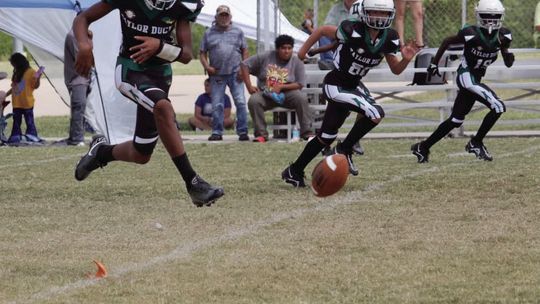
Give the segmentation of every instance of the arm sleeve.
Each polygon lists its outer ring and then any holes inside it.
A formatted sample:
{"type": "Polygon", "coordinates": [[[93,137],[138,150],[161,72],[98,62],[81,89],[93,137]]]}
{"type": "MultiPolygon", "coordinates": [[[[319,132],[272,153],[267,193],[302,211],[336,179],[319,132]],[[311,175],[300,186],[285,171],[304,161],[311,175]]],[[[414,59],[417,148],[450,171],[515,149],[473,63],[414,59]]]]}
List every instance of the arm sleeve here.
{"type": "Polygon", "coordinates": [[[506,28],[501,28],[500,33],[499,31],[500,36],[499,38],[501,42],[501,47],[504,48],[509,48],[512,42],[512,34],[510,30],[506,28]]]}
{"type": "Polygon", "coordinates": [[[539,2],[536,7],[534,18],[534,25],[536,26],[540,25],[540,2],[539,2]]]}
{"type": "Polygon", "coordinates": [[[243,62],[244,65],[248,67],[250,74],[257,76],[258,72],[260,69],[261,67],[262,57],[261,53],[250,57],[244,61],[243,62]]]}
{"type": "Polygon", "coordinates": [[[200,52],[208,52],[207,46],[208,42],[207,37],[208,37],[208,33],[210,29],[208,29],[204,34],[201,40],[200,48],[200,52]]]}
{"type": "Polygon", "coordinates": [[[344,43],[348,41],[351,36],[351,34],[353,30],[353,22],[348,20],[345,20],[338,26],[336,34],[337,39],[342,43],[344,43]]]}
{"type": "Polygon", "coordinates": [[[394,30],[393,29],[389,29],[388,36],[386,43],[386,47],[384,53],[387,54],[397,54],[400,50],[400,41],[398,33],[394,30]]]}

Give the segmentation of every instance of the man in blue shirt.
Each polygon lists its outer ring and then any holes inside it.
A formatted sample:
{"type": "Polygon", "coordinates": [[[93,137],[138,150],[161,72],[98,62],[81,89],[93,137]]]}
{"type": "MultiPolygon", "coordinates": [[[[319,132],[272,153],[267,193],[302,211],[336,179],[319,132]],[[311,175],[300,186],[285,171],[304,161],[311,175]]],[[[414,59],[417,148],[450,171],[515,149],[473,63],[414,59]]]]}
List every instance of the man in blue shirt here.
{"type": "Polygon", "coordinates": [[[208,75],[210,80],[212,105],[213,111],[212,118],[212,134],[208,140],[222,140],[222,136],[224,127],[224,112],[223,97],[225,93],[226,85],[230,90],[236,107],[237,127],[237,132],[240,141],[248,141],[247,108],[244,93],[244,85],[240,73],[240,63],[248,57],[247,43],[242,30],[232,24],[232,17],[229,6],[221,5],[217,8],[215,20],[211,28],[206,31],[201,42],[200,53],[200,61],[208,75]]]}

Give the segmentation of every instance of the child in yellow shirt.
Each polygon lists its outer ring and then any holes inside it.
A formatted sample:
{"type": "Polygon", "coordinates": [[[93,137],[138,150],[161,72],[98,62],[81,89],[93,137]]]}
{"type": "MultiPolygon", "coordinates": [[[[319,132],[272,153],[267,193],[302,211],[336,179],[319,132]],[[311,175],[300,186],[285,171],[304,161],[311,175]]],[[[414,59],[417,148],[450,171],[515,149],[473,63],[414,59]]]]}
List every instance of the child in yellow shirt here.
{"type": "Polygon", "coordinates": [[[40,142],[44,141],[38,135],[34,120],[34,115],[33,111],[35,100],[32,92],[39,87],[42,68],[37,72],[31,68],[28,61],[25,56],[19,53],[14,53],[9,60],[14,69],[12,79],[11,89],[6,94],[6,96],[12,95],[13,121],[12,131],[7,144],[19,144],[23,138],[21,130],[22,117],[24,117],[26,124],[26,133],[24,136],[28,142],[40,142]]]}

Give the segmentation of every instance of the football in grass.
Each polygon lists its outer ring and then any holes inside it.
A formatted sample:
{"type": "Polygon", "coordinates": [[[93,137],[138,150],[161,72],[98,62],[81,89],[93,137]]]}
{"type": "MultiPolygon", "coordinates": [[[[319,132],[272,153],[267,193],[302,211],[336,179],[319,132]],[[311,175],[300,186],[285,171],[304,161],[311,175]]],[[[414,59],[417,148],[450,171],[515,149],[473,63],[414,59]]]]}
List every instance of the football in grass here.
{"type": "Polygon", "coordinates": [[[345,184],[349,174],[348,163],[345,155],[339,154],[335,154],[326,157],[316,165],[312,173],[312,183],[311,187],[315,195],[319,197],[327,197],[339,191],[345,184]]]}

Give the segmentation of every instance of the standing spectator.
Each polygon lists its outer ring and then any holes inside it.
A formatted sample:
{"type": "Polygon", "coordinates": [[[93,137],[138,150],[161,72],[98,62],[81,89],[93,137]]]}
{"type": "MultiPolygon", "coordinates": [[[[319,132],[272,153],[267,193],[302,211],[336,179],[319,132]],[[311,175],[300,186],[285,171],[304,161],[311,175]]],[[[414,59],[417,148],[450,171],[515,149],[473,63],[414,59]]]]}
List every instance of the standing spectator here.
{"type": "Polygon", "coordinates": [[[29,142],[38,143],[44,142],[39,138],[37,129],[35,125],[33,111],[35,100],[32,92],[40,86],[40,78],[43,71],[42,66],[37,72],[31,68],[28,61],[25,56],[19,53],[14,53],[9,60],[14,69],[12,78],[11,89],[6,92],[6,97],[12,94],[13,120],[13,124],[11,134],[8,140],[8,144],[17,145],[25,140],[29,142]],[[26,132],[23,137],[21,126],[23,116],[26,124],[26,132]]]}
{"type": "Polygon", "coordinates": [[[161,140],[184,183],[192,202],[198,207],[209,206],[225,194],[221,187],[213,186],[200,177],[191,165],[175,122],[175,112],[168,95],[172,79],[172,62],[189,63],[193,57],[191,23],[195,21],[204,4],[203,0],[188,2],[164,0],[143,1],[103,0],[94,4],[76,17],[73,24],[73,30],[79,46],[75,67],[77,72],[82,75],[88,75],[93,65],[92,43],[88,36],[88,30],[91,23],[100,19],[118,8],[122,27],[122,44],[116,66],[116,86],[122,94],[137,104],[135,133],[133,139],[119,144],[110,145],[104,135],[95,135],[88,151],[78,162],[75,169],[75,178],[79,181],[86,179],[92,171],[105,166],[114,161],[121,161],[138,164],[145,164],[149,162],[159,138],[161,140]],[[171,36],[174,32],[177,44],[173,43],[171,36]]]}
{"type": "MultiPolygon", "coordinates": [[[[69,128],[69,134],[68,138],[59,141],[54,144],[65,144],[75,146],[84,146],[84,134],[85,130],[84,125],[84,117],[87,101],[87,97],[90,91],[90,77],[87,75],[80,75],[75,70],[75,62],[78,50],[77,43],[73,31],[69,31],[65,38],[64,51],[64,80],[70,95],[71,114],[69,128]]],[[[92,33],[90,30],[88,34],[90,41],[92,38],[92,33]]]]}
{"type": "Polygon", "coordinates": [[[312,117],[309,106],[307,95],[300,91],[305,84],[305,71],[303,62],[296,56],[293,56],[294,39],[290,36],[286,35],[279,35],[275,41],[275,50],[252,56],[242,63],[242,73],[244,81],[251,96],[248,102],[249,111],[254,125],[254,137],[261,137],[264,141],[268,140],[268,135],[264,112],[279,106],[295,110],[299,119],[300,129],[300,135],[303,139],[307,139],[313,135],[312,126],[312,117]],[[257,76],[257,86],[252,86],[249,74],[257,76]]]}
{"type": "MultiPolygon", "coordinates": [[[[212,130],[212,110],[211,91],[210,82],[208,77],[204,82],[205,93],[199,95],[195,103],[194,116],[189,118],[188,122],[190,126],[193,130],[199,129],[204,130],[212,130]]],[[[231,102],[229,96],[224,94],[222,103],[224,104],[224,128],[228,129],[233,127],[235,122],[231,115],[231,102]]]]}
{"type": "Polygon", "coordinates": [[[423,4],[422,0],[395,0],[396,6],[395,26],[400,38],[401,44],[402,46],[405,40],[404,33],[404,23],[406,6],[409,5],[410,10],[413,18],[413,25],[415,32],[415,39],[417,47],[421,48],[425,47],[423,39],[423,21],[424,17],[423,4]]]}
{"type": "Polygon", "coordinates": [[[208,140],[222,140],[222,136],[224,127],[224,106],[223,102],[225,93],[226,85],[230,90],[236,107],[237,125],[237,132],[240,141],[245,141],[249,140],[247,118],[247,112],[244,91],[244,85],[241,78],[240,67],[241,61],[248,58],[247,44],[242,30],[232,24],[232,17],[229,6],[221,5],[217,9],[214,23],[205,33],[201,43],[200,56],[200,60],[204,68],[208,73],[210,81],[213,117],[212,124],[212,133],[208,140]]]}
{"type": "MultiPolygon", "coordinates": [[[[349,12],[355,0],[344,0],[340,2],[333,5],[328,12],[326,17],[324,21],[324,25],[330,25],[337,26],[343,21],[349,18],[349,12]]],[[[328,51],[320,54],[319,68],[323,70],[331,70],[334,68],[333,59],[333,51],[328,51]]],[[[324,35],[319,42],[319,46],[323,47],[327,45],[332,44],[332,40],[324,35]]]]}
{"type": "Polygon", "coordinates": [[[313,9],[306,9],[304,13],[304,19],[301,25],[303,31],[309,35],[313,32],[314,28],[313,19],[314,16],[313,9]]]}
{"type": "Polygon", "coordinates": [[[533,33],[534,44],[535,48],[539,48],[540,30],[540,2],[538,2],[538,3],[535,10],[534,21],[534,35],[533,33]]]}

